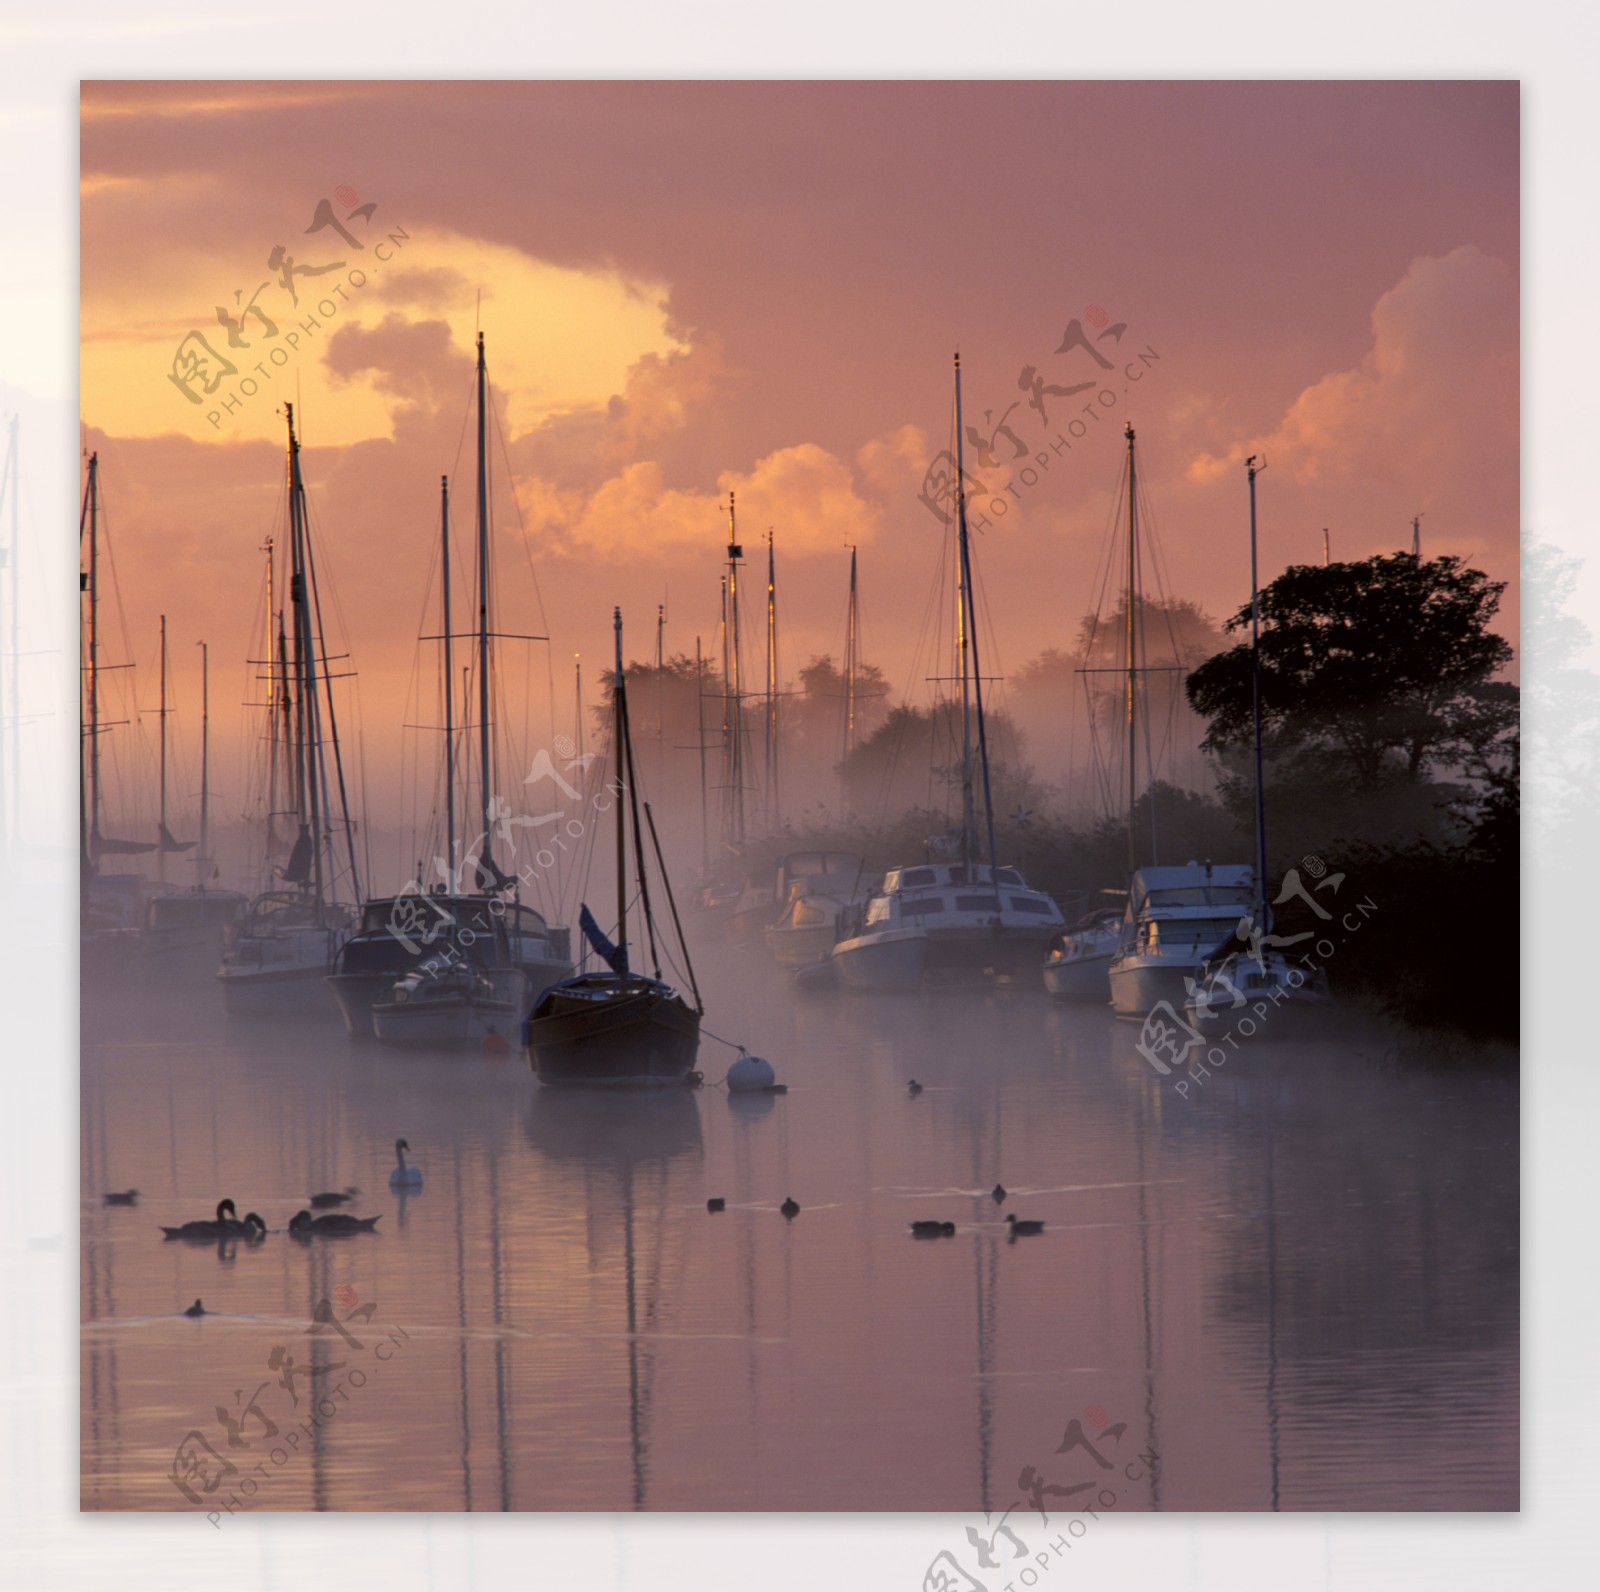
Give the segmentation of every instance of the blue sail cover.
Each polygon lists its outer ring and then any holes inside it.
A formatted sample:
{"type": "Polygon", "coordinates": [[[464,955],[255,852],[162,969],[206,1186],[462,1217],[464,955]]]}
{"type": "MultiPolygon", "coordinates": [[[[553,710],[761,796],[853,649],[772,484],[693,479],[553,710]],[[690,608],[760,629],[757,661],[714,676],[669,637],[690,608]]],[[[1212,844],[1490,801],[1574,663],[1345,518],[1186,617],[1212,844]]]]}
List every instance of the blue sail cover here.
{"type": "Polygon", "coordinates": [[[606,938],[586,904],[580,906],[579,926],[591,946],[619,977],[627,978],[629,972],[625,948],[615,945],[606,938]]]}

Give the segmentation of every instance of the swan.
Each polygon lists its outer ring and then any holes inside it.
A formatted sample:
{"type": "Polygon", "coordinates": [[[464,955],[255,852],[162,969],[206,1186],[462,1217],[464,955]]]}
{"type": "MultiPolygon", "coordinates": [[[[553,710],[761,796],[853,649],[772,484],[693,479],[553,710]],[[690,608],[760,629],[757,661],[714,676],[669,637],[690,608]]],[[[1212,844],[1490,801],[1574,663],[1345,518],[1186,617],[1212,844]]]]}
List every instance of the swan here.
{"type": "Polygon", "coordinates": [[[258,1241],[266,1236],[268,1230],[265,1221],[258,1213],[251,1211],[239,1222],[230,1222],[228,1236],[243,1237],[252,1242],[258,1241]]]}
{"type": "Polygon", "coordinates": [[[347,1188],[342,1192],[324,1192],[315,1194],[310,1197],[310,1207],[314,1210],[332,1208],[346,1204],[359,1193],[358,1189],[352,1186],[347,1188]]]}
{"type": "Polygon", "coordinates": [[[360,1218],[344,1213],[338,1213],[314,1218],[308,1210],[301,1210],[289,1221],[288,1230],[293,1237],[306,1237],[312,1235],[343,1236],[365,1231],[374,1231],[381,1216],[360,1218]]]}
{"type": "Polygon", "coordinates": [[[193,1305],[183,1312],[186,1317],[197,1318],[203,1316],[207,1313],[204,1309],[201,1301],[198,1297],[194,1302],[193,1305]]]}
{"type": "Polygon", "coordinates": [[[929,1238],[954,1235],[956,1228],[955,1223],[950,1221],[926,1220],[917,1220],[910,1223],[912,1235],[919,1238],[929,1238]]]}
{"type": "Polygon", "coordinates": [[[1019,1220],[1013,1212],[1006,1217],[1013,1239],[1019,1236],[1030,1236],[1042,1233],[1045,1225],[1043,1221],[1033,1219],[1019,1220]]]}
{"type": "Polygon", "coordinates": [[[785,1218],[791,1220],[800,1213],[801,1207],[791,1197],[787,1197],[779,1209],[785,1218]]]}
{"type": "Polygon", "coordinates": [[[391,1188],[418,1189],[423,1185],[423,1175],[419,1169],[406,1163],[405,1152],[411,1148],[405,1138],[395,1140],[395,1147],[398,1165],[391,1172],[389,1182],[391,1188]]]}
{"type": "Polygon", "coordinates": [[[137,1203],[138,1191],[134,1189],[122,1192],[108,1192],[103,1195],[103,1203],[108,1206],[132,1206],[137,1203]]]}
{"type": "Polygon", "coordinates": [[[235,1203],[230,1199],[223,1199],[217,1206],[215,1219],[211,1221],[193,1221],[178,1227],[161,1227],[166,1239],[212,1239],[237,1235],[247,1229],[247,1225],[237,1222],[235,1203]]]}

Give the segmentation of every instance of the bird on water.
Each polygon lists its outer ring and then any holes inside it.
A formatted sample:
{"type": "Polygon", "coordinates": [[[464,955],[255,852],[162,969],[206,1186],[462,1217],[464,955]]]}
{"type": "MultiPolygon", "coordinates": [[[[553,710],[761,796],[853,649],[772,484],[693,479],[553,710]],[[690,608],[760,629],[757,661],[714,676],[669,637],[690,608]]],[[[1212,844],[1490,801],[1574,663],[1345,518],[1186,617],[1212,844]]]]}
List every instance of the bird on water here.
{"type": "Polygon", "coordinates": [[[791,1197],[787,1197],[779,1209],[785,1218],[791,1220],[800,1213],[801,1207],[791,1197]]]}
{"type": "Polygon", "coordinates": [[[389,1181],[391,1188],[419,1189],[423,1183],[423,1173],[416,1167],[407,1165],[404,1153],[410,1149],[407,1139],[401,1138],[394,1141],[398,1165],[391,1172],[389,1181]]]}

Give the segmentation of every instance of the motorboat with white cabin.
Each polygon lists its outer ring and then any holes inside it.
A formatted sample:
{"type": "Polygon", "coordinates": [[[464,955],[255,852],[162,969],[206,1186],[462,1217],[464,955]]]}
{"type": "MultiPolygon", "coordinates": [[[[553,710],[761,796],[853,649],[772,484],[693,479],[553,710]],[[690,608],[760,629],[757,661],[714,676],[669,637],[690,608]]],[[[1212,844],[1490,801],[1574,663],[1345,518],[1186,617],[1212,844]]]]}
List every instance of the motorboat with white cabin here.
{"type": "Polygon", "coordinates": [[[1175,1014],[1182,1011],[1192,983],[1210,953],[1236,931],[1242,919],[1250,916],[1257,894],[1254,870],[1248,866],[1190,862],[1181,866],[1148,866],[1133,873],[1117,952],[1108,970],[1112,1006],[1118,1017],[1142,1021],[1160,1002],[1166,1002],[1175,1014]]]}
{"type": "Polygon", "coordinates": [[[1052,934],[1063,927],[1062,913],[1050,897],[1029,887],[1016,867],[966,863],[930,863],[887,871],[882,886],[867,901],[847,912],[841,936],[832,951],[832,962],[846,987],[882,991],[918,989],[927,977],[1010,979],[1035,969],[1052,934]]]}

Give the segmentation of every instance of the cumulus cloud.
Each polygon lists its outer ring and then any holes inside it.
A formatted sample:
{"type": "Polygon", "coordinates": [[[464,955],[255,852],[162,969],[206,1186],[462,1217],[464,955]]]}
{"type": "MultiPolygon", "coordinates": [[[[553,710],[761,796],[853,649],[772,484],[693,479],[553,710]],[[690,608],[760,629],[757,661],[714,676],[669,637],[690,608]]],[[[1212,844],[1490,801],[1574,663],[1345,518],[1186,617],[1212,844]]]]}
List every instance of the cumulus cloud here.
{"type": "Polygon", "coordinates": [[[1427,472],[1443,469],[1447,460],[1468,466],[1516,447],[1518,403],[1517,286],[1509,266],[1472,246],[1461,246],[1445,256],[1420,258],[1372,310],[1372,346],[1356,368],[1326,375],[1299,395],[1272,433],[1234,445],[1226,455],[1200,454],[1188,468],[1189,480],[1202,485],[1237,467],[1249,453],[1263,454],[1303,483],[1388,471],[1397,454],[1427,472]]]}
{"type": "Polygon", "coordinates": [[[735,493],[741,538],[753,546],[772,526],[786,555],[832,552],[848,543],[867,542],[881,529],[882,509],[859,494],[849,465],[815,444],[803,443],[768,453],[747,472],[725,472],[718,479],[719,492],[684,490],[667,486],[661,465],[649,459],[628,464],[580,502],[579,496],[541,478],[521,483],[518,498],[528,525],[553,533],[553,543],[567,552],[623,558],[643,552],[670,553],[697,547],[716,553],[725,538],[728,492],[735,493]]]}

